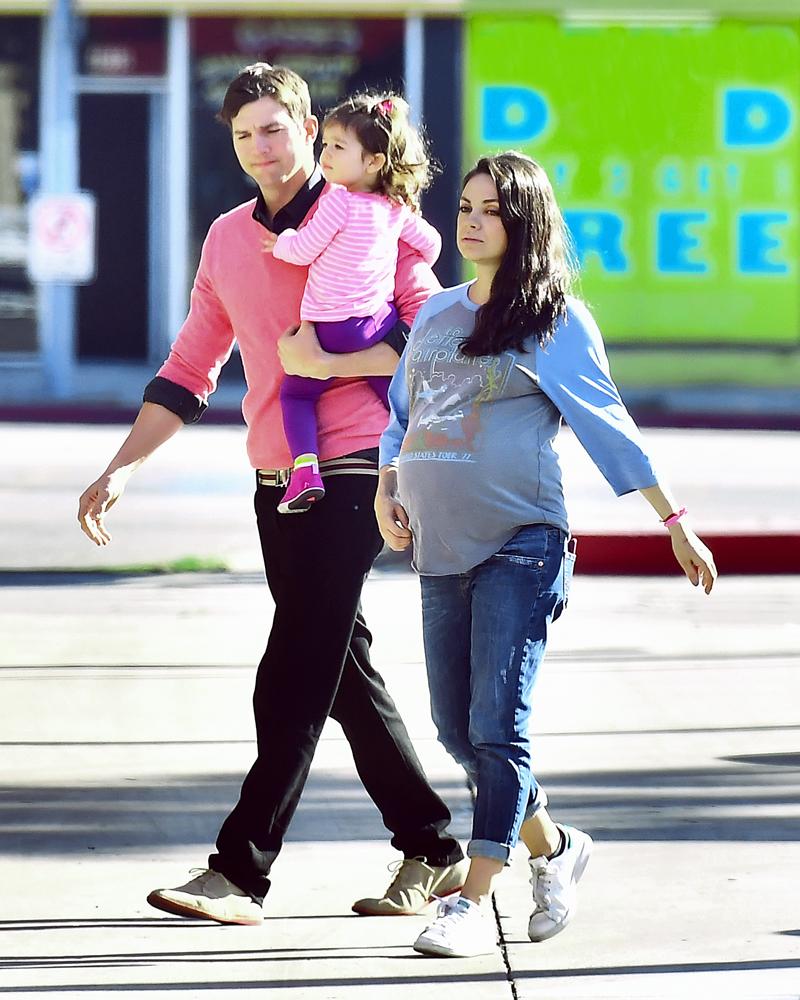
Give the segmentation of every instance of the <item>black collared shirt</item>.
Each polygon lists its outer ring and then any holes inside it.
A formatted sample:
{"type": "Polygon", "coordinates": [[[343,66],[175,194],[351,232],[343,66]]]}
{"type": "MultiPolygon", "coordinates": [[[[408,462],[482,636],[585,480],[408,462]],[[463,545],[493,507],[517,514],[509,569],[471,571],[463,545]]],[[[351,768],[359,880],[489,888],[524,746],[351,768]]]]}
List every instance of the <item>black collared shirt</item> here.
{"type": "Polygon", "coordinates": [[[272,218],[260,189],[252,215],[253,219],[266,228],[277,234],[289,229],[297,229],[304,219],[310,209],[322,192],[326,182],[319,165],[315,164],[314,170],[308,179],[287,205],[283,206],[272,218]]]}

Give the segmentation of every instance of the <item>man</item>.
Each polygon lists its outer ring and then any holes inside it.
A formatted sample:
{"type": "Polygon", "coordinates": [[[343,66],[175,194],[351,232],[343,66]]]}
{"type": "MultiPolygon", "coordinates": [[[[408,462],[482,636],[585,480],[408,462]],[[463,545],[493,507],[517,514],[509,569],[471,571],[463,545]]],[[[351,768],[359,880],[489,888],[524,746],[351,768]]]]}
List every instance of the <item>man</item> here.
{"type": "MultiPolygon", "coordinates": [[[[459,843],[446,832],[450,812],[426,780],[403,723],[369,657],[370,635],[360,609],[361,587],[381,544],[372,508],[377,478],[377,445],[387,412],[363,379],[335,384],[319,402],[320,465],[326,488],[325,499],[297,517],[276,511],[292,464],[282,429],[278,389],[284,372],[322,378],[392,374],[404,341],[402,329],[370,349],[352,355],[326,355],[315,340],[294,336],[306,272],[262,252],[262,233],[300,227],[313,213],[326,184],[313,157],[317,128],[306,83],[289,69],[258,63],[244,69],[228,87],[219,118],[230,125],[234,149],[242,169],[258,184],[258,196],[215,220],[205,240],[187,318],[165,364],[145,389],[143,406],[124,444],[102,475],[81,496],[78,516],[83,531],[99,546],[110,541],[104,517],[142,461],[183,425],[199,419],[236,338],[249,385],[242,407],[248,427],[247,449],[257,480],[255,505],[267,579],[276,607],[267,647],[257,672],[254,697],[258,755],[242,786],[239,802],[222,825],[208,870],[179,888],[154,890],[147,899],[158,909],[230,923],[260,923],[271,870],[300,797],[325,719],[330,715],[340,723],[351,746],[358,773],[405,859],[383,897],[356,901],[352,909],[361,914],[408,914],[420,911],[432,897],[460,890],[467,867],[459,843]]],[[[409,248],[401,249],[395,289],[396,308],[406,325],[438,284],[427,266],[409,248]]]]}

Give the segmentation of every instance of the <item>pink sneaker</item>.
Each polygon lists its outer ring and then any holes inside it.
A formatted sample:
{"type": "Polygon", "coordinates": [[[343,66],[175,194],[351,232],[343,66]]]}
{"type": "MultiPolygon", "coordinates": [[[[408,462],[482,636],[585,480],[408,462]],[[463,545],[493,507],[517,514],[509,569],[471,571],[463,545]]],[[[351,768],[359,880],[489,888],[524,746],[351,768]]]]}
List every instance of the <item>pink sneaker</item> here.
{"type": "Polygon", "coordinates": [[[313,503],[323,498],[325,494],[322,479],[315,466],[307,465],[293,470],[287,489],[278,507],[278,513],[299,513],[307,511],[313,503]]]}

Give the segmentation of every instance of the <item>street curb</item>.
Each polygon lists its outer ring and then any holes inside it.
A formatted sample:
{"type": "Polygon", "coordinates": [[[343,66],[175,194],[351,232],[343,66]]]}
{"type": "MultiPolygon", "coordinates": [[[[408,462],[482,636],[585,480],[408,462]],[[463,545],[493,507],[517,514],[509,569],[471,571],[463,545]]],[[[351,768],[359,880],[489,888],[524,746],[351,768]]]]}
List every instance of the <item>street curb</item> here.
{"type": "MultiPolygon", "coordinates": [[[[576,573],[587,575],[632,576],[663,576],[678,575],[682,572],[676,563],[667,532],[649,533],[597,533],[576,531],[577,549],[576,573]]],[[[800,533],[710,533],[701,531],[702,539],[712,552],[719,573],[726,575],[800,575],[800,533]]],[[[380,569],[408,568],[410,557],[407,552],[397,553],[385,549],[376,564],[380,569]]]]}
{"type": "MultiPolygon", "coordinates": [[[[577,531],[574,536],[577,542],[576,573],[587,575],[626,576],[679,576],[681,571],[676,562],[666,533],[594,533],[577,531]]],[[[702,531],[701,538],[713,553],[716,566],[722,575],[800,575],[800,533],[710,533],[702,531]]],[[[18,584],[43,577],[71,578],[77,581],[92,578],[109,582],[122,579],[146,578],[152,576],[196,577],[205,575],[224,576],[260,575],[261,570],[243,571],[212,568],[184,571],[161,568],[150,571],[144,569],[122,570],[94,566],[78,567],[0,567],[0,586],[18,584]]],[[[393,552],[385,547],[374,564],[379,572],[410,572],[410,552],[393,552]]]]}
{"type": "MultiPolygon", "coordinates": [[[[592,575],[674,575],[681,572],[676,563],[669,540],[663,533],[623,534],[597,534],[576,532],[577,552],[576,572],[592,575]]],[[[800,533],[767,534],[763,533],[740,533],[730,534],[701,532],[702,539],[712,552],[718,571],[724,575],[773,575],[800,574],[800,533]]]]}
{"type": "MultiPolygon", "coordinates": [[[[783,411],[767,412],[739,411],[735,410],[714,412],[666,409],[634,401],[628,404],[628,409],[638,425],[643,428],[676,429],[784,431],[800,431],[800,413],[783,411]]],[[[15,423],[67,423],[119,425],[131,425],[138,414],[138,408],[110,402],[71,402],[32,404],[25,403],[0,405],[0,422],[15,423]]],[[[202,419],[203,424],[226,425],[244,425],[240,405],[231,406],[214,400],[202,419]]]]}

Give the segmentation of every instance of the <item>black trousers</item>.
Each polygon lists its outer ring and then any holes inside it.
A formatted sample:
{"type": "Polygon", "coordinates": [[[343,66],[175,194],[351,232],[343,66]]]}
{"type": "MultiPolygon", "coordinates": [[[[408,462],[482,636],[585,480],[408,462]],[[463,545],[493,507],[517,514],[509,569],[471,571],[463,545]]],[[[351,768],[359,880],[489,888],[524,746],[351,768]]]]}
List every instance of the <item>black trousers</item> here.
{"type": "Polygon", "coordinates": [[[372,475],[347,474],[325,477],[326,497],[303,514],[279,515],[276,508],[285,488],[257,486],[255,506],[268,584],[275,602],[275,612],[266,650],[259,666],[253,699],[259,754],[243,783],[238,804],[223,823],[209,864],[261,903],[270,885],[268,874],[280,850],[303,789],[322,728],[328,715],[339,722],[351,747],[357,772],[392,835],[391,843],[406,857],[424,857],[433,866],[453,864],[463,856],[459,843],[445,831],[451,816],[442,799],[431,789],[403,723],[380,675],[372,668],[369,652],[371,637],[360,608],[361,587],[382,544],[372,509],[377,479],[372,475]]]}

